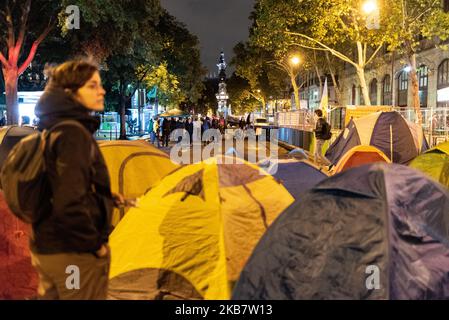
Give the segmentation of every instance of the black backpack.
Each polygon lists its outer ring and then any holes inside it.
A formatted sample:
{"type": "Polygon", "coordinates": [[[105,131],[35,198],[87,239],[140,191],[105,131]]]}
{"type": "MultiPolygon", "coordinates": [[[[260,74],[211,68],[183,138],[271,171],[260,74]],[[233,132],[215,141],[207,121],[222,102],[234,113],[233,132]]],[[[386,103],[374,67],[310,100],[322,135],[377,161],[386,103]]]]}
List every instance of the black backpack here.
{"type": "Polygon", "coordinates": [[[324,120],[323,123],[322,136],[324,140],[330,140],[332,136],[331,130],[331,126],[328,122],[324,120]]]}
{"type": "Polygon", "coordinates": [[[15,215],[21,220],[27,223],[36,223],[40,218],[37,213],[39,208],[42,208],[44,201],[48,200],[50,188],[46,170],[45,156],[46,146],[51,132],[59,127],[71,125],[79,127],[88,132],[86,128],[80,123],[74,120],[67,120],[59,123],[49,130],[44,130],[42,133],[38,132],[30,135],[24,138],[14,146],[3,165],[1,172],[1,184],[3,189],[4,197],[11,211],[15,215]]]}

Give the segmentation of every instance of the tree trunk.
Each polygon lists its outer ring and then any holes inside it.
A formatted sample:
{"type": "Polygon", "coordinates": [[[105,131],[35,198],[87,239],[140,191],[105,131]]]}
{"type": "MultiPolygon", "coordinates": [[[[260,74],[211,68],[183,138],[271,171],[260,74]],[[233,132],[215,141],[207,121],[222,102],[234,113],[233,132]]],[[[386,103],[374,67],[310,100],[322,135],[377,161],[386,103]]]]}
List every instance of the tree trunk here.
{"type": "Polygon", "coordinates": [[[334,70],[331,65],[331,63],[328,52],[326,52],[326,57],[328,64],[328,68],[331,75],[332,80],[335,92],[337,103],[337,104],[341,106],[342,96],[341,91],[338,85],[338,82],[337,82],[334,70]]]}
{"type": "Polygon", "coordinates": [[[10,125],[19,124],[18,96],[17,92],[18,86],[18,72],[17,68],[3,68],[3,71],[5,83],[5,89],[7,112],[7,124],[10,125]]]}
{"type": "Polygon", "coordinates": [[[366,106],[371,106],[371,105],[368,88],[366,83],[365,72],[363,67],[358,66],[357,68],[356,66],[356,71],[358,76],[361,88],[362,93],[364,100],[366,106]]]}
{"type": "Polygon", "coordinates": [[[121,140],[125,140],[127,139],[126,134],[126,123],[125,119],[126,115],[126,104],[125,85],[124,80],[120,80],[119,93],[119,97],[120,101],[119,101],[120,121],[120,135],[119,139],[121,140]]]}
{"type": "Polygon", "coordinates": [[[299,110],[300,108],[299,90],[298,86],[296,82],[296,78],[293,76],[290,77],[292,86],[294,91],[294,96],[296,109],[299,110]]]}
{"type": "Polygon", "coordinates": [[[416,117],[416,123],[420,125],[422,125],[422,115],[420,107],[419,90],[419,85],[417,73],[416,58],[416,54],[414,53],[409,56],[409,61],[411,69],[409,74],[410,76],[411,81],[412,101],[413,107],[415,111],[416,117]]]}

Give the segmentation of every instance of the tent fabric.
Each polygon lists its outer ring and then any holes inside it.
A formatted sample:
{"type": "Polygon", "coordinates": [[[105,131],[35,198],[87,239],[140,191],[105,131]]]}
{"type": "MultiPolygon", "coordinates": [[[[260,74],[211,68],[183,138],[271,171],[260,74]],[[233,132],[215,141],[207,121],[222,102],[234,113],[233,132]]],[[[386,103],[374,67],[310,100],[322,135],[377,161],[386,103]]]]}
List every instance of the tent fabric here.
{"type": "Polygon", "coordinates": [[[12,214],[8,207],[1,191],[0,192],[0,286],[0,300],[21,300],[36,297],[38,284],[38,276],[31,264],[31,259],[29,245],[29,238],[31,231],[30,225],[23,223],[12,214]]]}
{"type": "Polygon", "coordinates": [[[422,172],[449,188],[449,142],[445,142],[429,150],[425,153],[421,155],[416,158],[410,163],[410,167],[414,168],[422,172]]]}
{"type": "Polygon", "coordinates": [[[165,177],[160,184],[139,199],[139,208],[132,208],[111,234],[110,241],[112,255],[109,292],[112,299],[229,299],[230,291],[247,259],[260,238],[276,217],[293,202],[293,198],[283,186],[256,166],[248,163],[238,164],[220,164],[218,158],[211,158],[206,161],[184,167],[165,177]]]}
{"type": "MultiPolygon", "coordinates": [[[[160,182],[161,179],[171,172],[177,169],[180,166],[172,162],[167,154],[161,151],[144,141],[114,141],[100,142],[99,145],[109,171],[112,192],[123,194],[125,198],[136,198],[141,196],[150,189],[160,182]]],[[[115,209],[113,213],[112,225],[116,226],[125,213],[125,209],[115,209]]]]}
{"type": "Polygon", "coordinates": [[[369,145],[372,137],[373,131],[381,113],[382,112],[376,112],[360,118],[358,118],[353,120],[356,127],[357,127],[359,136],[360,136],[360,143],[363,145],[369,145]]]}
{"type": "Polygon", "coordinates": [[[1,168],[9,153],[16,144],[22,139],[27,136],[36,132],[34,128],[26,126],[9,126],[0,128],[0,168],[1,168]]]}
{"type": "Polygon", "coordinates": [[[326,157],[335,165],[350,149],[358,145],[370,145],[376,147],[381,151],[389,158],[391,162],[402,164],[407,164],[422,152],[429,149],[421,127],[414,124],[408,121],[397,112],[392,112],[380,112],[356,119],[351,120],[345,129],[330,146],[326,153],[326,157]]]}
{"type": "Polygon", "coordinates": [[[383,152],[372,146],[360,145],[354,147],[347,152],[340,160],[336,166],[335,173],[338,173],[348,169],[370,163],[378,162],[382,162],[391,163],[387,156],[384,155],[383,152]]]}
{"type": "Polygon", "coordinates": [[[296,200],[302,193],[318,184],[320,182],[329,176],[313,163],[307,160],[303,160],[299,161],[294,159],[281,159],[276,161],[272,160],[268,162],[262,162],[258,165],[269,173],[273,175],[273,177],[282,183],[283,185],[296,200]]]}
{"type": "Polygon", "coordinates": [[[449,191],[420,172],[405,166],[393,164],[375,163],[347,170],[323,181],[304,195],[278,217],[259,242],[242,272],[233,292],[233,299],[275,300],[296,299],[449,299],[449,191]]]}

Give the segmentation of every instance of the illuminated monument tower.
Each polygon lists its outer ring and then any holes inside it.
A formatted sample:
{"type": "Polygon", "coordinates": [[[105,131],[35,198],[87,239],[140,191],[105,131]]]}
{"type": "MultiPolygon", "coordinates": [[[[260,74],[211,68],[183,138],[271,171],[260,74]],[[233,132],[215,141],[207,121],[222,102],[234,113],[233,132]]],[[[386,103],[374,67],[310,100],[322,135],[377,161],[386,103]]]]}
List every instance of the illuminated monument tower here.
{"type": "Polygon", "coordinates": [[[217,66],[219,70],[219,85],[218,92],[216,96],[218,103],[218,112],[219,114],[223,114],[225,118],[229,115],[231,114],[230,106],[227,105],[227,101],[229,98],[227,93],[226,84],[226,67],[227,67],[224,56],[224,52],[221,52],[219,62],[217,66]]]}

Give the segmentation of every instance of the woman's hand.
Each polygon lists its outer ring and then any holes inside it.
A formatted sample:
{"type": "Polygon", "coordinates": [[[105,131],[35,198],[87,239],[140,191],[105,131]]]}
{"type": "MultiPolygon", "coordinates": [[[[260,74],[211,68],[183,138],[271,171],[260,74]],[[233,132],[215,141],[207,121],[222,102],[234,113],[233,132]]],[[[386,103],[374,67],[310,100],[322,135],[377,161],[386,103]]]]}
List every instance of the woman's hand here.
{"type": "Polygon", "coordinates": [[[118,193],[112,193],[113,201],[114,205],[116,208],[120,208],[125,206],[125,200],[124,196],[118,193]]]}
{"type": "Polygon", "coordinates": [[[105,257],[108,253],[109,249],[108,248],[104,243],[98,251],[96,251],[95,255],[100,258],[105,257]]]}

